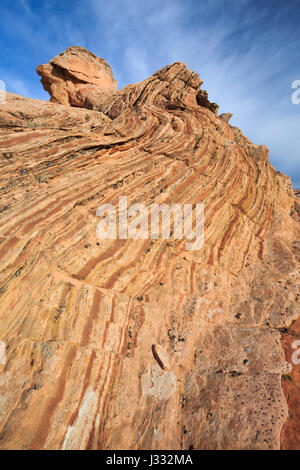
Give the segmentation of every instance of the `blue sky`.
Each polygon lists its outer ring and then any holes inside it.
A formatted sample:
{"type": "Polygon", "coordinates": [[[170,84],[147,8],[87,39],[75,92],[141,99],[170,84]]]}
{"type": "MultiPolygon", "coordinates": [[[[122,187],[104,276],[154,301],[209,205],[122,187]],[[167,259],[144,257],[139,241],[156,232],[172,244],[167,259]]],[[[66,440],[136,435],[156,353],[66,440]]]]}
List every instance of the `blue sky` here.
{"type": "Polygon", "coordinates": [[[279,170],[291,176],[295,188],[300,188],[300,104],[296,105],[291,102],[293,81],[300,80],[300,0],[84,0],[1,0],[0,39],[0,79],[5,81],[7,90],[25,96],[48,100],[48,96],[43,90],[35,70],[37,65],[48,62],[52,57],[72,45],[81,45],[106,60],[112,67],[119,89],[128,84],[143,80],[165,65],[179,60],[185,62],[189,68],[196,71],[204,81],[202,88],[207,89],[210,100],[220,103],[220,112],[234,112],[231,123],[238,126],[254,143],[268,145],[270,152],[270,162],[279,170]]]}

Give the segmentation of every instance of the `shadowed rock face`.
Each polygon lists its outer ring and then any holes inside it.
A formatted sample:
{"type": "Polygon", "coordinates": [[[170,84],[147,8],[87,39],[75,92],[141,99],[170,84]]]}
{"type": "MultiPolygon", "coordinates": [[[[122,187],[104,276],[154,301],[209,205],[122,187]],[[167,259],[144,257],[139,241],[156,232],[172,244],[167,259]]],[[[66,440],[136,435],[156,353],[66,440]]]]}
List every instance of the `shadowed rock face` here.
{"type": "Polygon", "coordinates": [[[70,66],[68,49],[66,59],[49,63],[62,73],[54,79],[53,68],[39,69],[52,97],[50,103],[7,94],[7,103],[0,107],[1,186],[0,227],[1,272],[0,276],[0,339],[6,343],[6,364],[0,367],[0,449],[279,449],[282,435],[285,449],[293,446],[290,429],[299,429],[299,421],[288,425],[296,401],[285,398],[283,384],[292,369],[286,340],[282,348],[281,336],[299,316],[299,200],[294,195],[289,177],[275,171],[268,161],[268,148],[251,143],[240,131],[218,116],[207,95],[199,93],[202,81],[181,62],[167,66],[144,81],[117,91],[112,80],[105,86],[83,80],[85,69],[70,66]],[[197,251],[187,251],[184,239],[97,240],[97,206],[107,203],[118,206],[119,196],[127,196],[129,203],[205,204],[205,237],[203,247],[197,251]]]}

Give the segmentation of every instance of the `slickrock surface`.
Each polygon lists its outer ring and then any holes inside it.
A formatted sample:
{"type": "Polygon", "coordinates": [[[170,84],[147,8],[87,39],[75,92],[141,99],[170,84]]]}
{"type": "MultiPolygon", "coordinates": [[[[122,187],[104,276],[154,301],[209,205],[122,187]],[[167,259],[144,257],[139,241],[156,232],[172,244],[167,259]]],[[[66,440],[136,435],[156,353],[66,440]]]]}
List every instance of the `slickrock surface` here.
{"type": "MultiPolygon", "coordinates": [[[[288,341],[282,337],[299,315],[299,199],[295,197],[289,177],[275,171],[268,161],[268,148],[252,144],[241,132],[216,115],[217,106],[200,93],[201,80],[182,63],[169,65],[146,80],[118,91],[112,87],[95,84],[80,96],[88,109],[80,108],[69,87],[70,63],[63,55],[51,65],[67,71],[59,83],[48,85],[54,104],[7,94],[7,103],[0,106],[1,194],[0,249],[1,253],[0,304],[0,339],[7,344],[7,363],[0,367],[0,449],[278,449],[296,445],[294,411],[299,395],[299,383],[292,369],[288,341]],[[119,196],[127,196],[129,206],[133,203],[205,203],[205,243],[200,251],[185,250],[186,240],[98,240],[96,234],[98,205],[106,203],[118,205],[119,196]]],[[[74,77],[82,83],[84,69],[79,66],[74,77]]]]}

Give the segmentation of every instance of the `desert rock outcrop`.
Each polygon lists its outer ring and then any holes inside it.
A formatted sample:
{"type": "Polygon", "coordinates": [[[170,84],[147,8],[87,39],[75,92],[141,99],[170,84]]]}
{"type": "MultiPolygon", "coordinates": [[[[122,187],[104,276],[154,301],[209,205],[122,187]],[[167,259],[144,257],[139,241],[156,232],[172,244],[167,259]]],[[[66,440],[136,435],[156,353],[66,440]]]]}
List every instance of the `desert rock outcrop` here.
{"type": "MultiPolygon", "coordinates": [[[[91,56],[91,67],[71,64],[70,50],[39,69],[44,87],[52,94],[50,103],[7,94],[7,103],[0,106],[1,190],[0,221],[0,339],[6,343],[6,363],[0,366],[0,449],[279,449],[284,435],[284,447],[295,445],[289,442],[288,418],[294,404],[284,393],[283,383],[287,377],[295,378],[283,333],[288,332],[300,315],[299,302],[299,201],[293,192],[290,178],[278,172],[269,164],[267,146],[252,144],[241,132],[216,115],[217,108],[200,89],[202,81],[181,62],[167,66],[144,81],[118,91],[107,66],[91,56]],[[197,251],[186,250],[184,239],[97,239],[97,207],[107,203],[117,206],[120,196],[127,196],[129,206],[134,203],[205,204],[205,234],[203,247],[197,251]],[[99,65],[99,73],[93,81],[95,63],[99,65]]],[[[76,48],[74,57],[89,57],[76,48]]]]}
{"type": "Polygon", "coordinates": [[[37,67],[37,72],[41,77],[41,81],[45,90],[51,95],[51,101],[56,103],[65,104],[69,104],[73,106],[86,107],[86,96],[93,93],[93,91],[101,89],[102,93],[106,90],[112,91],[117,89],[117,83],[114,78],[110,67],[105,60],[98,57],[84,48],[77,46],[72,46],[53,58],[48,64],[42,64],[37,67]]]}

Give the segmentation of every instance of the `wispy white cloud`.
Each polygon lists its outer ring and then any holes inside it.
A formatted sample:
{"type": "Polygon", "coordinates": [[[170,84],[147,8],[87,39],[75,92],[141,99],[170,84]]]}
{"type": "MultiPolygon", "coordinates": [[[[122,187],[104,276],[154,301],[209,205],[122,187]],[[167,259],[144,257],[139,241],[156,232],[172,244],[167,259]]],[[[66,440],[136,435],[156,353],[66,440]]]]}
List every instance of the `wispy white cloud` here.
{"type": "Polygon", "coordinates": [[[15,78],[9,78],[7,79],[6,80],[6,87],[7,91],[11,91],[12,92],[26,97],[30,97],[30,92],[25,83],[25,82],[19,79],[15,78]]]}

